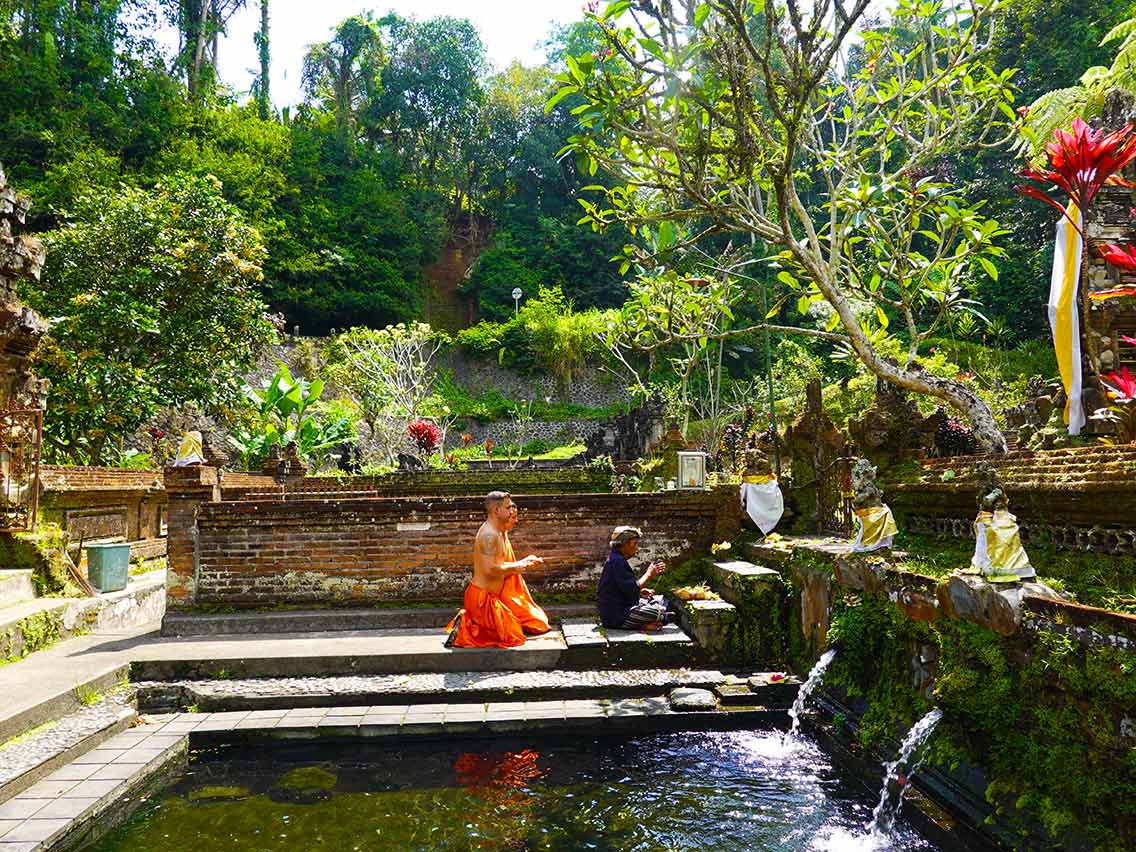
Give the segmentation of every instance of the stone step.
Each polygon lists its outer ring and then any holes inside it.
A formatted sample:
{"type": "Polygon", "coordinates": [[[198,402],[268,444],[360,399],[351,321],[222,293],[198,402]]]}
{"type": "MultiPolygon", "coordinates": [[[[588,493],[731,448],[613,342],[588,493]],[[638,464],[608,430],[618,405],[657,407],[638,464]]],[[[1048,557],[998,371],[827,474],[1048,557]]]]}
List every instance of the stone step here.
{"type": "Polygon", "coordinates": [[[795,700],[800,684],[799,679],[788,673],[759,673],[752,676],[749,681],[735,682],[731,679],[717,685],[714,690],[722,706],[753,707],[788,710],[795,700]],[[772,679],[773,674],[779,675],[777,679],[772,679]]]}
{"type": "MultiPolygon", "coordinates": [[[[0,608],[6,607],[26,602],[37,597],[31,569],[0,569],[0,608]]],[[[0,611],[0,616],[4,615],[0,611]]]]}
{"type": "Polygon", "coordinates": [[[769,567],[756,565],[746,561],[712,562],[715,588],[725,600],[736,605],[747,602],[769,590],[781,591],[782,585],[780,573],[769,567]]]}
{"type": "Polygon", "coordinates": [[[607,632],[605,645],[570,646],[562,630],[531,638],[517,648],[446,648],[442,629],[407,629],[271,634],[169,638],[139,646],[132,654],[131,677],[133,681],[162,681],[207,679],[317,677],[435,672],[581,670],[614,665],[629,668],[691,666],[700,659],[700,649],[678,628],[671,626],[657,633],[607,632]]]}
{"type": "Polygon", "coordinates": [[[739,655],[736,641],[739,637],[738,628],[738,614],[735,605],[723,600],[692,600],[683,602],[681,614],[682,627],[709,657],[716,660],[733,660],[739,655]]]}
{"type": "Polygon", "coordinates": [[[81,598],[39,598],[0,609],[0,659],[20,658],[62,640],[96,630],[115,630],[142,625],[160,618],[165,607],[164,570],[157,570],[132,578],[125,590],[81,598]]]}
{"type": "Polygon", "coordinates": [[[216,712],[347,706],[386,706],[428,703],[469,703],[642,697],[677,687],[713,688],[729,677],[718,670],[654,669],[573,671],[424,673],[349,677],[233,680],[202,680],[171,683],[137,683],[137,703],[142,712],[165,713],[176,711],[216,712]]]}
{"type": "MultiPolygon", "coordinates": [[[[448,607],[372,609],[366,608],[341,608],[316,610],[242,611],[228,613],[168,612],[162,620],[162,635],[172,637],[239,635],[251,634],[318,633],[366,630],[443,628],[453,617],[461,605],[457,603],[448,607]]],[[[595,605],[587,604],[550,605],[544,608],[552,621],[595,615],[595,605]]]]}
{"type": "Polygon", "coordinates": [[[63,765],[75,760],[133,724],[137,715],[128,690],[119,689],[114,693],[100,697],[94,694],[88,697],[96,700],[62,717],[21,734],[0,745],[0,804],[11,799],[63,765]]]}

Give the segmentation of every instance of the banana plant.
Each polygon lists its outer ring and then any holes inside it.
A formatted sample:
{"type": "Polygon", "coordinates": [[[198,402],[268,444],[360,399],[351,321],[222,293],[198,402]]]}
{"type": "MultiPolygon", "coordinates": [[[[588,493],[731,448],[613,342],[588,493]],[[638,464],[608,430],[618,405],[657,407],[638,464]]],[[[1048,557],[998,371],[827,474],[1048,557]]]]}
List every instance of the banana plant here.
{"type": "Polygon", "coordinates": [[[238,427],[228,440],[240,454],[246,466],[254,467],[260,464],[273,445],[285,446],[295,441],[301,458],[318,464],[327,460],[331,449],[355,440],[347,417],[339,417],[324,421],[318,417],[314,408],[321,398],[325,382],[293,377],[286,365],[280,363],[275,375],[265,383],[261,391],[247,386],[244,393],[254,412],[254,424],[238,427]]]}

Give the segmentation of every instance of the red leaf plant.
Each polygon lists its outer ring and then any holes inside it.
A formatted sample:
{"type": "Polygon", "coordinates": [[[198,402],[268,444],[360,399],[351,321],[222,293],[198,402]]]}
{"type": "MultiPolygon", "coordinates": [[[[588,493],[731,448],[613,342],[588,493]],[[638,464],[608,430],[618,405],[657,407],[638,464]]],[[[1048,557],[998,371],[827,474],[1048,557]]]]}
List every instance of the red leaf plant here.
{"type": "Polygon", "coordinates": [[[1136,338],[1123,335],[1119,335],[1119,339],[1124,342],[1132,346],[1136,346],[1136,338]]]}
{"type": "Polygon", "coordinates": [[[408,423],[407,432],[414,442],[419,451],[426,454],[432,453],[440,445],[442,438],[441,429],[435,424],[425,419],[419,419],[408,423]]]}
{"type": "MultiPolygon", "coordinates": [[[[1132,136],[1132,124],[1110,133],[1101,130],[1093,131],[1081,118],[1073,120],[1072,131],[1056,130],[1052,141],[1045,146],[1050,168],[1035,170],[1029,167],[1019,173],[1021,177],[1047,185],[1055,185],[1065,192],[1082,212],[1088,208],[1097,193],[1106,183],[1132,185],[1117,174],[1136,157],[1136,136],[1132,136]]],[[[1049,191],[1035,186],[1025,185],[1017,187],[1019,192],[1049,204],[1067,216],[1065,206],[1052,196],[1049,191]]]]}
{"type": "MultiPolygon", "coordinates": [[[[1105,244],[1098,249],[1105,261],[1110,265],[1125,272],[1136,274],[1136,247],[1113,244],[1105,244]]],[[[1088,294],[1089,298],[1095,301],[1100,301],[1127,296],[1136,296],[1136,286],[1129,285],[1097,291],[1093,291],[1088,294]]]]}
{"type": "Polygon", "coordinates": [[[1101,376],[1111,402],[1109,406],[1099,409],[1092,415],[1092,419],[1108,423],[1114,427],[1116,433],[1112,436],[1102,437],[1102,442],[1110,444],[1122,444],[1136,442],[1136,377],[1132,376],[1127,367],[1122,367],[1121,372],[1101,376]]]}
{"type": "Polygon", "coordinates": [[[1118,373],[1112,373],[1101,377],[1106,384],[1106,389],[1113,400],[1123,403],[1136,402],[1136,377],[1132,376],[1126,366],[1118,373]]]}

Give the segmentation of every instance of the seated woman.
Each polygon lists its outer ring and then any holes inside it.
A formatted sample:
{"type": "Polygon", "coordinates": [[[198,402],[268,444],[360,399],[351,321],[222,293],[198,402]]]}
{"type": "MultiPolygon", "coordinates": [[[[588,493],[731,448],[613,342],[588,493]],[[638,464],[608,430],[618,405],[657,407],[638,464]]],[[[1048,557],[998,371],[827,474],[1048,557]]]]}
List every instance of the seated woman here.
{"type": "Polygon", "coordinates": [[[610,553],[604,565],[596,596],[601,622],[605,627],[630,630],[660,627],[667,622],[667,608],[662,596],[657,596],[645,585],[665,570],[665,561],[653,561],[640,578],[636,578],[628,560],[637,553],[642,535],[640,529],[621,525],[613,530],[610,541],[610,553]]]}

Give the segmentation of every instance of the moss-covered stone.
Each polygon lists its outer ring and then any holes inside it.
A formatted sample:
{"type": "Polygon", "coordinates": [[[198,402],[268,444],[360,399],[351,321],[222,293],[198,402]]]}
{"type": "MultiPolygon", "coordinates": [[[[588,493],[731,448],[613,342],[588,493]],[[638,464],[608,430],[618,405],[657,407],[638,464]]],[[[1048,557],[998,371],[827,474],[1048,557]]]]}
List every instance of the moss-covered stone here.
{"type": "Polygon", "coordinates": [[[67,535],[58,524],[40,523],[35,532],[0,533],[0,567],[7,569],[29,569],[33,571],[33,579],[38,597],[71,597],[80,594],[70,577],[66,561],[67,535]]]}

